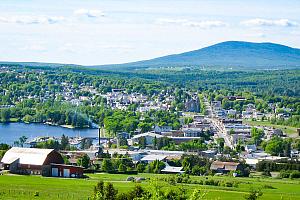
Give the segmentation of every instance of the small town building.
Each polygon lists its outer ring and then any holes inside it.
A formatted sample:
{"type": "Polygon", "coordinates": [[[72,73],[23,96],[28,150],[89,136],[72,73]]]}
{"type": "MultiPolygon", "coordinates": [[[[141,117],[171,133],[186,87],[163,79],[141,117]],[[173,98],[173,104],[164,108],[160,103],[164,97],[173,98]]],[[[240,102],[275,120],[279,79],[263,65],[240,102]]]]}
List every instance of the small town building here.
{"type": "Polygon", "coordinates": [[[245,147],[245,151],[247,151],[249,153],[254,152],[258,149],[257,148],[255,144],[251,145],[246,145],[245,147]]]}
{"type": "Polygon", "coordinates": [[[155,125],[154,130],[155,133],[169,132],[173,129],[172,128],[171,126],[161,126],[155,125]]]}
{"type": "Polygon", "coordinates": [[[217,153],[217,150],[212,149],[208,149],[210,150],[200,151],[199,154],[200,156],[208,158],[214,158],[217,153]]]}
{"type": "Polygon", "coordinates": [[[201,128],[182,128],[183,134],[184,132],[184,137],[200,137],[202,135],[203,131],[203,129],[201,128]]]}
{"type": "Polygon", "coordinates": [[[256,169],[256,165],[259,161],[259,159],[255,158],[247,158],[246,160],[245,158],[245,163],[250,166],[254,169],[256,169]]]}
{"type": "Polygon", "coordinates": [[[214,161],[211,165],[210,170],[212,170],[214,172],[219,173],[226,174],[232,171],[241,171],[241,173],[244,169],[243,167],[240,163],[232,162],[228,162],[214,161]]]}
{"type": "Polygon", "coordinates": [[[190,141],[194,140],[198,140],[201,138],[199,137],[167,137],[173,140],[172,141],[176,144],[180,144],[181,143],[190,141]]]}
{"type": "Polygon", "coordinates": [[[163,155],[157,155],[149,154],[151,155],[147,155],[140,160],[144,162],[150,163],[156,160],[161,161],[165,161],[165,160],[167,156],[163,155]]]}
{"type": "Polygon", "coordinates": [[[129,141],[128,139],[128,144],[131,145],[138,144],[141,137],[144,137],[145,139],[146,145],[153,145],[153,142],[156,137],[157,139],[163,137],[162,135],[154,133],[155,132],[147,132],[145,133],[140,134],[133,136],[129,141]]]}
{"type": "Polygon", "coordinates": [[[200,105],[199,98],[197,97],[195,97],[189,100],[185,103],[185,109],[183,109],[187,112],[195,112],[199,113],[200,111],[200,105]]]}
{"type": "Polygon", "coordinates": [[[162,173],[169,174],[182,174],[186,171],[183,171],[183,167],[176,167],[170,166],[166,164],[165,168],[161,170],[162,173]]]}

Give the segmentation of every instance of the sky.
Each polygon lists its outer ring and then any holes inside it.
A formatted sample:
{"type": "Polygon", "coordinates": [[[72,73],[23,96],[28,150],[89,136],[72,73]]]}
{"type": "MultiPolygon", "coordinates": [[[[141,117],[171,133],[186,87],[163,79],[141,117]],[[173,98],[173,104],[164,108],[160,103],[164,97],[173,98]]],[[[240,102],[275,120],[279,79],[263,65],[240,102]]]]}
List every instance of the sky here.
{"type": "Polygon", "coordinates": [[[221,42],[226,41],[275,42],[300,49],[300,1],[296,0],[175,0],[0,0],[0,61],[64,63],[86,65],[116,64],[148,59],[198,49],[221,42]]]}

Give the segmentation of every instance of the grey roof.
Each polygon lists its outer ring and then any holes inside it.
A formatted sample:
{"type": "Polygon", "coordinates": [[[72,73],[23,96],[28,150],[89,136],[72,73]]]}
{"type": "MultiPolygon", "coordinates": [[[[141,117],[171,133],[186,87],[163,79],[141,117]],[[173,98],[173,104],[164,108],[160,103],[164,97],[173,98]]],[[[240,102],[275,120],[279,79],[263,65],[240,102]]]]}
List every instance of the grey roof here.
{"type": "Polygon", "coordinates": [[[159,138],[164,137],[162,135],[154,133],[155,132],[147,132],[145,133],[139,134],[132,137],[132,139],[137,139],[141,137],[144,137],[149,136],[155,138],[153,137],[159,138]]]}
{"type": "Polygon", "coordinates": [[[162,172],[177,173],[184,173],[184,171],[182,171],[183,167],[176,167],[170,166],[166,166],[162,171],[161,169],[162,172]]]}
{"type": "Polygon", "coordinates": [[[152,161],[159,160],[160,161],[165,159],[167,157],[164,155],[147,155],[140,160],[142,161],[152,161]]]}
{"type": "Polygon", "coordinates": [[[21,164],[36,165],[43,165],[47,157],[54,149],[45,149],[29,148],[25,148],[13,147],[7,151],[1,161],[2,162],[5,164],[10,164],[16,160],[19,159],[19,163],[21,164]]]}

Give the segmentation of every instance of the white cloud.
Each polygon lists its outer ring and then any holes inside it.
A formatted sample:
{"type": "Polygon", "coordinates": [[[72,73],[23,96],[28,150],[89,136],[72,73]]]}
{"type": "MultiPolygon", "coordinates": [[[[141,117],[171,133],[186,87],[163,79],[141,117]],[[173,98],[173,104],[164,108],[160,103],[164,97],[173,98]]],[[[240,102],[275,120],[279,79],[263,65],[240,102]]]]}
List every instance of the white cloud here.
{"type": "Polygon", "coordinates": [[[57,49],[62,52],[75,53],[74,46],[74,45],[70,43],[66,43],[64,44],[57,49]]]}
{"type": "Polygon", "coordinates": [[[298,23],[294,21],[291,21],[287,19],[283,19],[273,20],[257,18],[256,19],[252,19],[244,21],[241,22],[241,24],[248,26],[272,26],[287,27],[298,26],[298,23]]]}
{"type": "Polygon", "coordinates": [[[224,22],[217,20],[209,20],[195,21],[184,19],[159,19],[155,22],[161,25],[166,25],[173,24],[183,26],[196,27],[204,29],[216,27],[220,27],[227,26],[228,24],[224,22]]]}
{"type": "Polygon", "coordinates": [[[20,48],[20,50],[27,51],[42,52],[48,51],[47,50],[44,45],[40,44],[33,44],[31,45],[30,45],[20,48]]]}
{"type": "Polygon", "coordinates": [[[80,15],[89,17],[93,18],[100,17],[106,16],[105,15],[101,10],[97,10],[81,9],[77,9],[79,10],[75,10],[74,13],[76,15],[80,15]]]}
{"type": "Polygon", "coordinates": [[[100,48],[107,49],[120,49],[127,50],[131,50],[134,48],[132,46],[124,45],[101,45],[100,48]]]}
{"type": "Polygon", "coordinates": [[[18,15],[16,16],[5,16],[7,17],[0,16],[0,22],[5,23],[9,23],[26,24],[54,24],[64,20],[64,17],[54,16],[24,16],[18,15]]]}
{"type": "Polygon", "coordinates": [[[247,34],[247,36],[252,37],[264,38],[268,36],[264,33],[258,32],[257,33],[253,33],[247,34]]]}
{"type": "Polygon", "coordinates": [[[292,35],[296,35],[296,36],[300,35],[300,30],[298,31],[292,31],[291,33],[292,35]]]}

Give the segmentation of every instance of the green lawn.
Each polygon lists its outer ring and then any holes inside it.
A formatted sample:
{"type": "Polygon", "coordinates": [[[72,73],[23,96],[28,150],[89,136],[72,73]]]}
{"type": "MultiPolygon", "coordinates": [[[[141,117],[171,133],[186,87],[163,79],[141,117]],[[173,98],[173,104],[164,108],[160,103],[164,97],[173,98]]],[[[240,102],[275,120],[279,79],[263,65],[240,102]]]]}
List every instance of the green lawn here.
{"type": "MultiPolygon", "coordinates": [[[[70,200],[77,199],[87,199],[92,193],[94,185],[100,180],[112,182],[117,189],[122,192],[126,192],[135,186],[135,183],[125,181],[128,175],[96,174],[89,174],[89,179],[75,179],[53,178],[49,178],[37,176],[27,176],[11,175],[7,174],[7,175],[0,176],[0,199],[12,200],[15,199],[48,199],[66,199],[70,200]],[[34,194],[39,191],[39,196],[35,197],[34,194]]],[[[292,180],[288,179],[284,180],[268,178],[245,178],[223,177],[191,177],[192,180],[217,179],[222,180],[239,182],[239,187],[228,187],[210,186],[194,184],[177,184],[176,186],[172,186],[165,182],[162,182],[162,189],[168,189],[183,186],[188,192],[192,192],[195,188],[199,188],[207,193],[207,199],[222,199],[226,200],[243,199],[243,196],[249,191],[251,187],[257,188],[261,188],[265,185],[274,187],[274,189],[263,189],[263,195],[261,199],[267,200],[268,199],[275,199],[300,200],[300,184],[299,180],[292,180]]],[[[137,176],[148,178],[168,176],[169,175],[138,174],[137,176]]],[[[145,181],[140,184],[146,188],[150,188],[149,181],[145,181]]]]}
{"type": "Polygon", "coordinates": [[[271,122],[267,121],[256,121],[244,120],[243,123],[255,126],[264,126],[278,128],[282,130],[282,131],[288,135],[296,135],[297,133],[297,128],[289,126],[279,125],[271,124],[271,122]]]}

